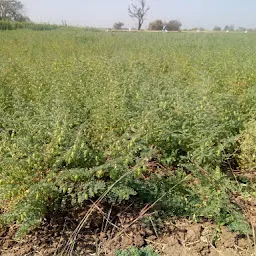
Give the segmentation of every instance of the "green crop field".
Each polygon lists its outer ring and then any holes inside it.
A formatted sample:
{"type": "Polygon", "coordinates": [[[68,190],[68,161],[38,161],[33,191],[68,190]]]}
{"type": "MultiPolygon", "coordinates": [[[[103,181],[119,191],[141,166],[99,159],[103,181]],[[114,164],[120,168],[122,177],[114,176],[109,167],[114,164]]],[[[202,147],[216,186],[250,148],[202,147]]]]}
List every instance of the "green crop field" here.
{"type": "Polygon", "coordinates": [[[53,31],[40,31],[22,30],[0,31],[0,225],[18,224],[20,228],[17,235],[23,234],[40,223],[48,213],[79,207],[90,199],[95,200],[116,183],[103,199],[110,204],[117,204],[127,201],[139,201],[145,203],[152,203],[158,200],[159,208],[169,216],[186,216],[196,220],[201,216],[211,219],[222,225],[227,225],[233,230],[246,234],[250,233],[249,219],[243,213],[244,209],[235,200],[238,196],[245,204],[256,196],[254,177],[256,166],[256,34],[222,33],[120,33],[89,31],[78,29],[61,28],[53,31]]]}

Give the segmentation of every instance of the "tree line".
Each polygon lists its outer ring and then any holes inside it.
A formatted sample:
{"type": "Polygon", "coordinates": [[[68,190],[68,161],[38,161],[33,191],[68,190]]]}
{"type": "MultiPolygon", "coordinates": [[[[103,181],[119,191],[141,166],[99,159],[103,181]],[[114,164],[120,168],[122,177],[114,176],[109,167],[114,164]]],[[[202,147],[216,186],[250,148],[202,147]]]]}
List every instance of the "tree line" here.
{"type": "Polygon", "coordinates": [[[243,27],[241,27],[241,26],[237,28],[236,29],[234,25],[226,25],[223,29],[219,26],[215,26],[213,29],[213,31],[255,31],[255,29],[250,29],[243,27]]]}
{"type": "MultiPolygon", "coordinates": [[[[182,24],[178,20],[164,21],[159,19],[154,21],[149,24],[148,29],[154,31],[160,31],[164,29],[167,31],[180,31],[182,24]]],[[[124,25],[126,25],[122,22],[117,22],[113,25],[113,29],[118,30],[125,30],[128,28],[124,28],[124,25]]]]}
{"type": "MultiPolygon", "coordinates": [[[[150,6],[147,5],[146,0],[137,0],[137,2],[135,3],[131,3],[128,8],[128,12],[129,16],[137,21],[137,29],[140,31],[145,20],[147,12],[150,10],[150,6]]],[[[182,25],[178,20],[164,21],[159,19],[150,23],[148,27],[149,30],[163,30],[163,27],[165,30],[172,31],[179,31],[182,25]]],[[[119,30],[123,29],[124,23],[122,22],[116,22],[113,26],[114,29],[119,30]]]]}
{"type": "MultiPolygon", "coordinates": [[[[29,22],[30,20],[25,14],[24,9],[24,5],[18,0],[0,0],[0,21],[3,20],[21,22],[29,22]]],[[[128,6],[128,13],[130,17],[136,20],[137,24],[137,30],[141,30],[142,27],[146,18],[147,13],[150,9],[150,7],[145,0],[136,0],[128,6]]],[[[148,27],[149,30],[160,31],[164,29],[166,31],[180,31],[182,26],[181,22],[177,20],[164,21],[160,19],[157,19],[149,24],[148,27]]],[[[215,26],[212,31],[256,31],[256,29],[248,29],[244,27],[240,27],[236,28],[232,25],[226,25],[223,29],[219,26],[215,26]]],[[[116,22],[113,27],[114,29],[119,30],[124,29],[124,22],[116,22]]],[[[190,30],[198,30],[202,31],[206,29],[202,28],[194,28],[190,30]]]]}
{"type": "MultiPolygon", "coordinates": [[[[131,3],[128,8],[128,13],[130,17],[136,20],[138,25],[137,29],[140,30],[145,20],[146,15],[150,8],[151,7],[146,4],[146,0],[136,0],[136,5],[135,3],[131,3]]],[[[182,25],[180,21],[176,20],[167,21],[167,22],[160,19],[157,19],[149,24],[148,29],[150,30],[159,31],[163,30],[168,31],[180,31],[182,25]]],[[[234,25],[226,25],[223,29],[219,26],[215,26],[212,31],[248,31],[256,31],[256,29],[248,29],[243,27],[239,27],[235,29],[234,25]]],[[[123,29],[124,23],[122,22],[118,22],[114,24],[113,28],[117,30],[119,30],[123,29]]],[[[190,30],[204,31],[205,29],[201,27],[199,28],[194,28],[190,30]]]]}

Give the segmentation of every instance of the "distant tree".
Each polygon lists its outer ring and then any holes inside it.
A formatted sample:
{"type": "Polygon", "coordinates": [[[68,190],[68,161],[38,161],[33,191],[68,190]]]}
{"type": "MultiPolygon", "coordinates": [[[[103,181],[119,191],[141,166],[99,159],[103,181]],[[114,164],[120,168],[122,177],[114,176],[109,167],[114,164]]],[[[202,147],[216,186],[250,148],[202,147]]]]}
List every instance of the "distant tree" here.
{"type": "Polygon", "coordinates": [[[20,1],[14,0],[0,0],[0,20],[4,20],[21,21],[26,21],[30,20],[24,15],[24,6],[20,1]]]}
{"type": "Polygon", "coordinates": [[[138,23],[138,30],[140,30],[145,20],[145,16],[146,14],[150,9],[150,7],[146,5],[146,0],[137,0],[138,3],[136,4],[131,3],[131,4],[128,8],[128,12],[129,16],[135,19],[137,19],[138,23]]]}
{"type": "Polygon", "coordinates": [[[235,29],[236,28],[232,25],[230,25],[229,29],[230,31],[234,31],[235,29]]]}
{"type": "Polygon", "coordinates": [[[26,16],[20,15],[22,16],[16,17],[15,21],[22,22],[31,22],[30,18],[26,16]]]}
{"type": "Polygon", "coordinates": [[[148,29],[151,30],[161,31],[163,28],[164,24],[162,20],[156,20],[154,21],[149,24],[149,25],[148,29]]]}
{"type": "Polygon", "coordinates": [[[221,31],[223,29],[221,27],[217,26],[216,25],[213,29],[213,31],[221,31]]]}
{"type": "Polygon", "coordinates": [[[195,31],[200,32],[201,31],[205,31],[206,29],[202,27],[194,27],[189,30],[191,31],[195,31]]]}
{"type": "Polygon", "coordinates": [[[226,25],[224,29],[226,31],[234,31],[235,29],[233,25],[226,25]]]}
{"type": "Polygon", "coordinates": [[[171,20],[173,21],[169,21],[166,25],[167,32],[168,31],[178,31],[180,30],[182,25],[181,22],[180,22],[176,20],[171,20]]]}
{"type": "Polygon", "coordinates": [[[240,27],[236,30],[239,31],[246,31],[247,29],[243,27],[240,27]]]}
{"type": "Polygon", "coordinates": [[[116,22],[113,26],[114,29],[117,30],[121,30],[124,25],[124,23],[120,22],[116,22]]]}

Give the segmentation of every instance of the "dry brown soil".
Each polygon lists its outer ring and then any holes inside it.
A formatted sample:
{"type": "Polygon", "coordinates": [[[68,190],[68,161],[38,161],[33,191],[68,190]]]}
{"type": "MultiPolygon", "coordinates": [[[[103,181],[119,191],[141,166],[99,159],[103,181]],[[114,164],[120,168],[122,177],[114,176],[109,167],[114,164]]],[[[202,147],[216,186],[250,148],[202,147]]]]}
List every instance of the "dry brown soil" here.
{"type": "Polygon", "coordinates": [[[239,255],[243,256],[256,255],[252,237],[242,236],[238,234],[230,232],[226,227],[220,227],[208,220],[201,220],[196,223],[192,222],[187,219],[173,219],[160,224],[156,222],[153,213],[145,215],[143,219],[137,220],[141,212],[134,209],[134,205],[114,209],[104,206],[99,206],[93,213],[74,240],[73,246],[73,250],[66,246],[69,239],[77,226],[87,212],[90,206],[85,207],[83,210],[79,210],[48,217],[41,226],[31,232],[21,240],[16,241],[14,236],[18,227],[2,228],[0,231],[0,255],[5,256],[18,256],[41,255],[45,256],[56,255],[114,255],[117,250],[123,249],[133,246],[141,247],[150,246],[161,255],[172,256],[195,256],[199,255],[222,256],[234,256],[239,255]]]}

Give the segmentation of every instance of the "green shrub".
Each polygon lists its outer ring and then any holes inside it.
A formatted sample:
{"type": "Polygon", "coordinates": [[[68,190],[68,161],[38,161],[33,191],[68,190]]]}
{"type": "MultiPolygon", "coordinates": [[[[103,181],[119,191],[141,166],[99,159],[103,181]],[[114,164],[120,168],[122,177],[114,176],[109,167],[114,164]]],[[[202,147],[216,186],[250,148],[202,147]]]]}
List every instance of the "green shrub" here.
{"type": "Polygon", "coordinates": [[[12,30],[16,28],[14,27],[12,22],[3,20],[0,20],[0,30],[12,30]]]}
{"type": "Polygon", "coordinates": [[[245,127],[245,130],[242,132],[240,140],[240,151],[241,151],[239,155],[239,164],[241,169],[246,172],[247,171],[251,172],[252,171],[256,171],[256,121],[255,120],[248,122],[245,127]]]}
{"type": "Polygon", "coordinates": [[[55,30],[61,27],[62,26],[47,24],[40,24],[32,23],[26,26],[27,30],[28,29],[40,31],[55,30]]]}
{"type": "Polygon", "coordinates": [[[139,249],[135,247],[133,247],[129,249],[116,252],[116,256],[157,256],[160,255],[155,252],[149,247],[147,247],[139,249]]]}
{"type": "Polygon", "coordinates": [[[61,27],[63,27],[62,26],[47,24],[42,24],[27,22],[18,22],[6,21],[0,20],[0,30],[9,30],[26,29],[36,30],[38,31],[45,30],[43,31],[50,30],[55,30],[61,27]]]}

